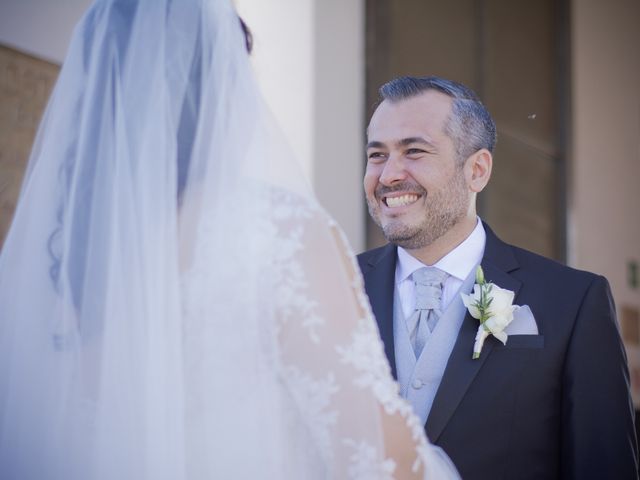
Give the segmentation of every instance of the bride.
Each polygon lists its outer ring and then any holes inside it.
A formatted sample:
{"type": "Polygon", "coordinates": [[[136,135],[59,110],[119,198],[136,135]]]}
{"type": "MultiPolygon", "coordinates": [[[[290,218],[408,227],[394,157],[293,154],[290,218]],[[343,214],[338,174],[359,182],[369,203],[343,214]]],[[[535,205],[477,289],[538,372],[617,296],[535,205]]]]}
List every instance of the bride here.
{"type": "Polygon", "coordinates": [[[251,73],[242,28],[229,0],[97,0],[78,26],[37,137],[13,223],[0,258],[0,479],[315,479],[458,478],[445,453],[427,442],[422,425],[398,396],[351,252],[339,228],[318,205],[264,107],[251,73]]]}

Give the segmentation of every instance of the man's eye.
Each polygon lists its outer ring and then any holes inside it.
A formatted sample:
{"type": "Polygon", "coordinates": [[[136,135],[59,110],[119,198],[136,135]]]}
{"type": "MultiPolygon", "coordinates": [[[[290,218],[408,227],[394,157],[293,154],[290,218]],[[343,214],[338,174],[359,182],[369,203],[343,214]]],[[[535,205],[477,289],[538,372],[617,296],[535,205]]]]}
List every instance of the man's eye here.
{"type": "Polygon", "coordinates": [[[421,154],[426,153],[424,150],[416,148],[411,148],[406,151],[407,155],[417,155],[421,154]]]}
{"type": "Polygon", "coordinates": [[[386,154],[385,154],[382,152],[372,152],[368,154],[368,159],[374,161],[382,161],[386,158],[386,154]]]}

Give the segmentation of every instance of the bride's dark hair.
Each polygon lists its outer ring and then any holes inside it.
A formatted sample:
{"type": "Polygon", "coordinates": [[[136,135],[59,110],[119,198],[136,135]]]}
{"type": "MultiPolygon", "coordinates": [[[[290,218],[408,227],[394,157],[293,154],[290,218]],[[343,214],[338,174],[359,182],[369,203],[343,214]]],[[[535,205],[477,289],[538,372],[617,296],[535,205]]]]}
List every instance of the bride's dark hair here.
{"type": "Polygon", "coordinates": [[[253,46],[253,36],[251,31],[245,22],[242,18],[243,17],[238,16],[239,21],[244,34],[245,40],[245,44],[247,51],[249,54],[252,52],[253,46]]]}
{"type": "MultiPolygon", "coordinates": [[[[91,188],[76,193],[74,201],[86,204],[86,209],[78,209],[79,214],[71,219],[64,219],[65,204],[70,198],[61,199],[56,221],[56,225],[48,239],[46,247],[51,260],[49,275],[56,290],[60,290],[62,271],[63,253],[60,247],[63,225],[64,221],[71,222],[74,233],[73,238],[73,248],[67,254],[66,276],[69,283],[72,304],[80,309],[84,299],[84,278],[85,274],[83,270],[88,252],[85,247],[85,236],[90,220],[89,212],[92,204],[91,188]]],[[[200,56],[195,54],[189,77],[189,95],[185,97],[180,116],[177,143],[178,174],[177,185],[177,197],[180,204],[187,180],[196,124],[199,116],[201,87],[200,82],[200,56]]],[[[135,2],[122,1],[114,3],[114,7],[111,11],[112,19],[111,24],[118,27],[113,31],[119,33],[113,37],[117,42],[119,51],[126,52],[129,32],[132,27],[136,6],[135,2]]],[[[61,165],[58,180],[65,185],[62,191],[68,194],[75,171],[75,150],[72,146],[67,156],[68,160],[61,165]]],[[[253,37],[251,31],[242,18],[238,16],[239,23],[243,33],[247,53],[251,53],[253,46],[253,37]]],[[[76,173],[88,177],[94,176],[94,165],[87,163],[84,170],[76,173]]],[[[90,60],[87,50],[83,59],[86,65],[90,60]]],[[[93,32],[87,32],[88,37],[93,32]]],[[[80,105],[74,108],[80,109],[80,105]]],[[[100,131],[96,127],[95,132],[100,131]]]]}

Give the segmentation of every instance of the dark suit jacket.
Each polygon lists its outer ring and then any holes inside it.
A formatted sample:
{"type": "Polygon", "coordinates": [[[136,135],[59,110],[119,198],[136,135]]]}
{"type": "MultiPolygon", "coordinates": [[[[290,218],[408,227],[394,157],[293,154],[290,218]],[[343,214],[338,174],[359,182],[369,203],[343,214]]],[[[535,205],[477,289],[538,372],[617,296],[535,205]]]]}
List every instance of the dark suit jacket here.
{"type": "MultiPolygon", "coordinates": [[[[487,240],[482,266],[487,280],[516,293],[514,304],[529,305],[536,319],[539,336],[511,335],[505,346],[492,337],[487,338],[480,359],[472,360],[472,349],[479,322],[467,314],[450,357],[425,428],[430,440],[444,449],[454,462],[464,479],[636,479],[638,474],[634,413],[629,393],[629,378],[625,353],[616,323],[614,306],[608,284],[604,277],[572,269],[503,242],[485,225],[487,240]]],[[[397,254],[396,246],[388,245],[357,256],[366,288],[394,374],[393,307],[394,276],[397,254]]]]}

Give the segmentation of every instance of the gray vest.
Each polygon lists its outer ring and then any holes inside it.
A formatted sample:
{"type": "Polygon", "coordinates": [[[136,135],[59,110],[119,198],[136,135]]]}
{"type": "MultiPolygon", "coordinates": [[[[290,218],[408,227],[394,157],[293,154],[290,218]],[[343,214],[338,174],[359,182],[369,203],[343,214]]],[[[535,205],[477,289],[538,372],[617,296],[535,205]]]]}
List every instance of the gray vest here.
{"type": "MultiPolygon", "coordinates": [[[[409,402],[424,425],[427,419],[449,358],[454,346],[466,313],[466,309],[460,296],[460,292],[469,293],[472,289],[474,282],[476,269],[474,268],[452,300],[448,308],[444,311],[433,332],[430,333],[420,357],[416,360],[410,341],[405,319],[398,296],[397,289],[394,293],[394,315],[393,322],[395,355],[398,381],[401,391],[401,396],[409,402]]],[[[474,345],[469,345],[470,357],[474,345]]]]}

